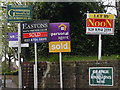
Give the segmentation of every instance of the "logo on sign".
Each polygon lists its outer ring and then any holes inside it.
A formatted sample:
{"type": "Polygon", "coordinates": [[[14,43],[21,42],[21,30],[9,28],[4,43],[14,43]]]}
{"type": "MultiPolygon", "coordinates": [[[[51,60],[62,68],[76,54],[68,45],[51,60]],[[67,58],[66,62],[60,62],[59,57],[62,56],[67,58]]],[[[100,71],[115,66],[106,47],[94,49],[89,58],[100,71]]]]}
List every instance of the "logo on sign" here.
{"type": "Polygon", "coordinates": [[[67,31],[65,30],[67,30],[67,26],[65,24],[61,24],[58,26],[59,30],[67,31]]]}

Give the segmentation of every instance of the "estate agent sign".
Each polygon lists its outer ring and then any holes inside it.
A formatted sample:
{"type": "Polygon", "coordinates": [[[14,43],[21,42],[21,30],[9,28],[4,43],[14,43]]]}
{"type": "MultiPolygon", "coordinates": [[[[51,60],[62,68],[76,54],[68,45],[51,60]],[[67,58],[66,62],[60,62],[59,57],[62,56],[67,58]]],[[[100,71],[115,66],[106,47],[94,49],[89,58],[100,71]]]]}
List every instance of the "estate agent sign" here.
{"type": "Polygon", "coordinates": [[[22,41],[23,42],[33,43],[48,42],[48,35],[49,37],[48,32],[48,28],[49,24],[48,26],[49,20],[39,20],[39,21],[25,22],[21,23],[21,33],[22,37],[21,35],[22,41]]]}
{"type": "Polygon", "coordinates": [[[48,26],[49,20],[38,20],[40,21],[26,22],[21,23],[21,33],[22,37],[21,35],[22,39],[22,42],[34,43],[47,42],[48,40],[48,28],[49,24],[48,26]]]}
{"type": "Polygon", "coordinates": [[[92,86],[113,86],[113,67],[89,67],[89,85],[92,86]]]}
{"type": "Polygon", "coordinates": [[[51,23],[49,24],[50,30],[50,37],[49,48],[49,52],[71,52],[71,47],[70,43],[71,45],[70,38],[70,27],[69,23],[64,22],[62,23],[51,23]]]}
{"type": "Polygon", "coordinates": [[[87,14],[86,25],[86,34],[91,34],[95,35],[93,34],[97,35],[101,34],[106,35],[114,35],[114,23],[115,15],[113,14],[105,14],[97,13],[99,14],[95,13],[89,13],[87,14]]]}
{"type": "Polygon", "coordinates": [[[57,41],[59,42],[49,42],[49,52],[71,52],[71,47],[70,49],[71,46],[70,41],[59,41],[61,42],[57,41]]]}
{"type": "Polygon", "coordinates": [[[30,5],[8,5],[7,8],[7,18],[8,22],[18,22],[31,21],[32,19],[32,6],[30,5]]]}
{"type": "Polygon", "coordinates": [[[69,23],[52,23],[48,24],[50,25],[50,41],[70,41],[70,28],[69,23]]]}
{"type": "MultiPolygon", "coordinates": [[[[12,32],[8,33],[9,46],[10,47],[18,47],[18,32],[12,32]]],[[[29,43],[21,43],[21,47],[29,47],[29,43]]]]}

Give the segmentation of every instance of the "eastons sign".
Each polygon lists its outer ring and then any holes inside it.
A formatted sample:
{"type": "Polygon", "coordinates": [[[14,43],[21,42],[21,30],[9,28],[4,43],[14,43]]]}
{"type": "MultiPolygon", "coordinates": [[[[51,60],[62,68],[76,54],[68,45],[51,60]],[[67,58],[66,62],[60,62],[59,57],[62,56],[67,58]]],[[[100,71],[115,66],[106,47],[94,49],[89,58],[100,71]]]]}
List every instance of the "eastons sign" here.
{"type": "Polygon", "coordinates": [[[48,30],[49,24],[48,26],[49,20],[39,20],[39,21],[25,22],[21,23],[21,34],[22,42],[37,43],[44,42],[48,42],[48,30]]]}

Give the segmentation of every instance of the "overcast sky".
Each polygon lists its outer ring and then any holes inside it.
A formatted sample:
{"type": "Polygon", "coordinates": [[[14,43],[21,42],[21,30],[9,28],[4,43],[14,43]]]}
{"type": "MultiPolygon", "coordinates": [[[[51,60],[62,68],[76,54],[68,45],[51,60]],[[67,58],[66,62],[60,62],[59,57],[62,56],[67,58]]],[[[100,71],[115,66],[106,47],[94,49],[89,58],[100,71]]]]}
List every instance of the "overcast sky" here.
{"type": "MultiPolygon", "coordinates": [[[[104,3],[104,5],[109,5],[116,6],[116,4],[115,0],[102,0],[104,3]]],[[[117,15],[117,12],[115,7],[108,7],[107,9],[106,7],[107,13],[109,13],[117,15]]]]}

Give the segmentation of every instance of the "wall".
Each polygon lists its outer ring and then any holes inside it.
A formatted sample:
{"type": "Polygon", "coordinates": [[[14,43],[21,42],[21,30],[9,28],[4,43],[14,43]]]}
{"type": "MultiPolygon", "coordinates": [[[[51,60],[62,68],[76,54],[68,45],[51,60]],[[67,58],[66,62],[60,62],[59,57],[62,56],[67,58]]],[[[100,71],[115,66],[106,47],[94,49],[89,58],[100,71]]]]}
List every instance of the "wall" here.
{"type": "MultiPolygon", "coordinates": [[[[65,88],[120,88],[120,61],[118,60],[114,60],[108,61],[110,60],[104,61],[100,60],[102,61],[78,61],[70,62],[72,61],[67,62],[63,62],[63,87],[65,88]],[[97,86],[92,87],[94,86],[89,86],[89,67],[113,67],[114,79],[114,85],[111,87],[112,86],[106,87],[101,86],[103,87],[97,86]]],[[[38,87],[41,88],[59,88],[60,84],[59,79],[59,63],[55,62],[38,62],[38,87]]],[[[23,64],[22,62],[23,79],[23,88],[32,88],[34,87],[33,66],[34,63],[32,62],[24,62],[23,64]]]]}

